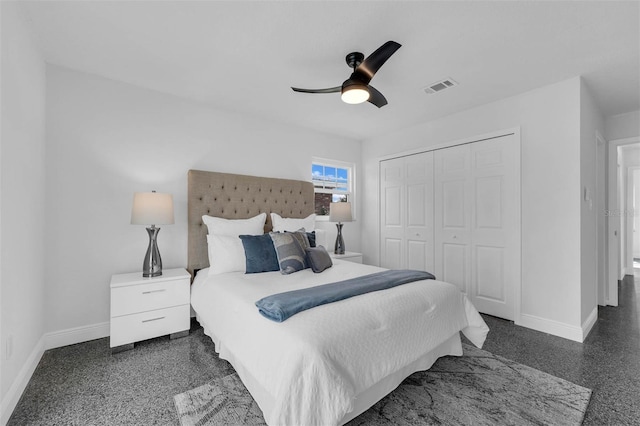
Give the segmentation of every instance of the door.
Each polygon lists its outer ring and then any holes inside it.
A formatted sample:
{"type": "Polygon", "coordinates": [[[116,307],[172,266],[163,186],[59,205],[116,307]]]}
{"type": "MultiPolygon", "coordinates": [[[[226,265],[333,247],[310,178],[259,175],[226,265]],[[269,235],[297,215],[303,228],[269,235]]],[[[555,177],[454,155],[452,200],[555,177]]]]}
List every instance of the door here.
{"type": "Polygon", "coordinates": [[[381,201],[380,208],[381,239],[380,244],[380,263],[382,267],[392,269],[401,269],[404,257],[403,248],[404,226],[404,218],[406,214],[404,179],[404,158],[397,158],[380,162],[380,197],[381,201]]]}
{"type": "Polygon", "coordinates": [[[518,139],[514,134],[458,146],[436,151],[434,157],[435,207],[435,274],[437,278],[457,286],[465,293],[480,312],[511,320],[515,319],[516,290],[520,285],[521,256],[520,235],[520,156],[518,139]]]}
{"type": "Polygon", "coordinates": [[[430,271],[434,270],[433,205],[433,152],[428,152],[405,157],[404,162],[406,197],[406,224],[403,239],[406,261],[405,268],[417,270],[430,271]]]}
{"type": "Polygon", "coordinates": [[[387,160],[380,162],[381,198],[381,267],[393,269],[411,269],[433,271],[433,153],[427,152],[410,156],[387,160]]]}
{"type": "Polygon", "coordinates": [[[460,145],[455,147],[434,151],[434,184],[435,224],[434,228],[435,244],[435,262],[434,273],[437,279],[456,285],[463,293],[468,294],[470,286],[471,270],[471,230],[470,225],[471,211],[470,145],[460,145]]]}
{"type": "Polygon", "coordinates": [[[466,294],[479,311],[510,320],[515,319],[521,281],[520,206],[520,146],[518,136],[513,134],[380,162],[381,218],[381,266],[388,268],[410,268],[430,271],[440,280],[453,284],[466,294]]]}
{"type": "Polygon", "coordinates": [[[513,135],[470,144],[471,164],[471,266],[471,280],[470,297],[475,307],[481,312],[511,320],[515,319],[515,288],[520,285],[520,264],[521,260],[520,237],[520,202],[519,145],[513,135]]]}

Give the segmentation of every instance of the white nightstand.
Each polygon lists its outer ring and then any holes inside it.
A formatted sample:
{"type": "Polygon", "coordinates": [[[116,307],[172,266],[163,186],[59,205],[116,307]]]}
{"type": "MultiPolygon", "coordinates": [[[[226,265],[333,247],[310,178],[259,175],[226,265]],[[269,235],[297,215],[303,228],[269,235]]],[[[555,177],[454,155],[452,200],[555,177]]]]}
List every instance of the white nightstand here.
{"type": "Polygon", "coordinates": [[[110,346],[114,352],[133,348],[135,342],[169,334],[173,338],[182,337],[188,335],[190,324],[190,274],[184,269],[169,269],[164,271],[162,276],[150,278],[143,278],[141,272],[113,275],[110,282],[111,296],[110,346]]]}
{"type": "Polygon", "coordinates": [[[346,250],[344,254],[336,254],[332,252],[329,252],[331,258],[334,259],[339,259],[356,263],[363,263],[363,258],[362,253],[353,252],[347,251],[346,250]]]}

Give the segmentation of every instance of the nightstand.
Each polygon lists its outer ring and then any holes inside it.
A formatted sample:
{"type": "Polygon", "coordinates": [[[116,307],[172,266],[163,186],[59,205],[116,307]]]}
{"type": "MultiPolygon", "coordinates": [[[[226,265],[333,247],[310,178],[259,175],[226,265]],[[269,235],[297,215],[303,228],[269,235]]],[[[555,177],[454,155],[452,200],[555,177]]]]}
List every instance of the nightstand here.
{"type": "Polygon", "coordinates": [[[110,282],[111,292],[111,301],[110,344],[113,353],[133,348],[135,342],[169,334],[171,338],[182,337],[188,335],[190,324],[190,274],[184,269],[169,269],[163,271],[163,276],[143,278],[141,272],[113,275],[110,282]]]}
{"type": "Polygon", "coordinates": [[[334,259],[339,259],[356,263],[363,263],[363,258],[362,253],[353,252],[347,251],[346,250],[344,254],[336,254],[332,252],[329,252],[331,258],[334,259]]]}

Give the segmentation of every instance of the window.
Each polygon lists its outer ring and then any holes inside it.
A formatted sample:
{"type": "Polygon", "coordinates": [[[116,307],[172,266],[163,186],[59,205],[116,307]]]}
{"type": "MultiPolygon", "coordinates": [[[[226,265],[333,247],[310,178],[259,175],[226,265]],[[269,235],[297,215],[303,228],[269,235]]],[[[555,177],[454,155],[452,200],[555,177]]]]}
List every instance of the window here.
{"type": "Polygon", "coordinates": [[[315,196],[315,213],[319,216],[329,216],[330,202],[352,201],[352,210],[356,210],[353,205],[354,181],[354,175],[355,165],[352,163],[348,163],[335,160],[318,159],[314,158],[312,162],[311,173],[314,186],[315,196]]]}

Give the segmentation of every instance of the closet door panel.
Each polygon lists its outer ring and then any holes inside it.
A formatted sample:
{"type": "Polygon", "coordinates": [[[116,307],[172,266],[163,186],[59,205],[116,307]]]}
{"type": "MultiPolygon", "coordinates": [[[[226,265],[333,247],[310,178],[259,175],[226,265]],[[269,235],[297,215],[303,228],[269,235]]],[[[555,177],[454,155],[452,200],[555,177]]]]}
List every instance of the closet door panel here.
{"type": "Polygon", "coordinates": [[[383,221],[385,227],[391,228],[395,227],[400,229],[403,225],[402,220],[402,210],[401,206],[402,198],[402,189],[399,185],[385,188],[384,193],[385,203],[383,221]]]}
{"type": "Polygon", "coordinates": [[[401,255],[402,251],[402,246],[403,244],[402,239],[394,238],[385,238],[383,242],[383,246],[385,255],[381,264],[382,267],[390,269],[403,269],[403,264],[401,255]]]}
{"type": "Polygon", "coordinates": [[[427,152],[405,157],[405,179],[407,202],[407,217],[404,238],[407,257],[406,268],[424,270],[434,272],[434,241],[433,222],[434,212],[433,189],[433,152],[427,152]]]}
{"type": "Polygon", "coordinates": [[[454,284],[465,293],[469,292],[470,285],[471,259],[470,233],[471,206],[470,199],[471,193],[470,178],[470,148],[467,144],[434,151],[434,201],[435,209],[434,226],[435,248],[434,256],[435,260],[434,270],[437,278],[454,284]]]}
{"type": "Polygon", "coordinates": [[[467,183],[465,178],[460,179],[448,180],[443,179],[440,192],[442,199],[440,205],[442,209],[442,227],[450,230],[457,229],[462,229],[466,230],[468,227],[468,217],[466,197],[466,189],[467,183]]]}
{"type": "Polygon", "coordinates": [[[512,135],[471,144],[472,165],[471,174],[474,190],[472,213],[472,234],[473,258],[471,300],[479,311],[507,319],[514,320],[515,286],[520,284],[520,243],[519,146],[512,135]]]}
{"type": "Polygon", "coordinates": [[[504,249],[499,247],[484,246],[476,245],[475,250],[475,269],[476,297],[495,301],[501,303],[506,302],[505,294],[506,292],[506,283],[504,279],[504,249]]]}
{"type": "Polygon", "coordinates": [[[426,242],[417,240],[409,240],[406,242],[407,246],[407,263],[406,267],[409,269],[429,271],[427,263],[427,247],[426,242]]]}
{"type": "Polygon", "coordinates": [[[383,161],[380,164],[380,176],[381,180],[380,195],[380,224],[381,228],[380,243],[380,265],[386,268],[399,269],[404,267],[404,236],[406,209],[405,205],[404,170],[404,162],[402,158],[383,161]]]}
{"type": "Polygon", "coordinates": [[[462,292],[466,292],[466,285],[469,273],[467,265],[468,252],[468,248],[466,244],[443,243],[442,246],[443,266],[442,272],[438,279],[456,285],[462,292]]]}

